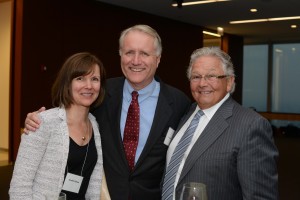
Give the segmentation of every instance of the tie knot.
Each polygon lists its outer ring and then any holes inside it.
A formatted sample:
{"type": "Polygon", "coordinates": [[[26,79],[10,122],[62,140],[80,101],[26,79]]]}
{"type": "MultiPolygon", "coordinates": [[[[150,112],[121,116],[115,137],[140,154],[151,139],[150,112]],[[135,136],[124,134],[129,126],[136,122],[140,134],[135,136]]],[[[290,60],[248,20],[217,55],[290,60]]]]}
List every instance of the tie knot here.
{"type": "Polygon", "coordinates": [[[138,96],[139,95],[137,91],[133,91],[132,94],[132,100],[137,100],[138,96]]]}
{"type": "Polygon", "coordinates": [[[195,118],[199,118],[204,115],[204,112],[201,110],[200,110],[196,113],[195,118]]]}

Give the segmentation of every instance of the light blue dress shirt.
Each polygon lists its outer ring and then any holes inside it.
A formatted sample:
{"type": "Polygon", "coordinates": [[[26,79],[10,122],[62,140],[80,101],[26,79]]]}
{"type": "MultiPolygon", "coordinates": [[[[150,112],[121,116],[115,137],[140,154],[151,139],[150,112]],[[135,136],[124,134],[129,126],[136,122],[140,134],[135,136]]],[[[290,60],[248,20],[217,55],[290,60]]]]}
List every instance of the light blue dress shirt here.
{"type": "MultiPolygon", "coordinates": [[[[141,90],[137,91],[139,95],[138,99],[140,110],[140,129],[138,145],[135,158],[135,164],[142,152],[147,140],[152,124],[155,112],[159,94],[160,90],[160,84],[154,78],[153,81],[147,86],[141,90]]],[[[120,129],[122,140],[124,135],[124,131],[127,115],[128,109],[130,105],[132,99],[131,94],[134,90],[128,82],[129,81],[125,80],[123,91],[123,97],[121,117],[120,129]]]]}

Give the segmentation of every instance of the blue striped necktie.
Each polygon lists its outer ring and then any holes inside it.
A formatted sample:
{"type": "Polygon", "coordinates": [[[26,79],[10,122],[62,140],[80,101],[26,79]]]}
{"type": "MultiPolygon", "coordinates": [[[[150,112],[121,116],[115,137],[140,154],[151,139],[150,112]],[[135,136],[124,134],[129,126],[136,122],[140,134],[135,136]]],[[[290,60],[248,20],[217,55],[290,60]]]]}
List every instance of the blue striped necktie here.
{"type": "Polygon", "coordinates": [[[198,125],[200,119],[204,114],[202,110],[199,110],[195,115],[186,131],[185,132],[178,143],[174,151],[168,166],[167,167],[165,175],[164,180],[162,195],[162,200],[169,200],[173,199],[174,184],[176,177],[176,175],[184,154],[191,141],[191,140],[198,125]]]}

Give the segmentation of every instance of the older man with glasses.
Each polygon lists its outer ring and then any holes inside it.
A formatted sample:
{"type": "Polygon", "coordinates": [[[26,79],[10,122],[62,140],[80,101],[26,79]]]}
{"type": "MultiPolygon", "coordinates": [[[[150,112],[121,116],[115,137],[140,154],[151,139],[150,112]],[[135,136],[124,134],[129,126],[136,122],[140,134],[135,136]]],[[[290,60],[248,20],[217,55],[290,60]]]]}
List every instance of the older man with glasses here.
{"type": "Polygon", "coordinates": [[[166,170],[164,178],[162,200],[169,200],[178,199],[184,183],[193,182],[202,183],[206,185],[208,200],[278,200],[278,181],[277,164],[278,152],[273,140],[273,135],[271,127],[268,121],[252,110],[244,108],[232,99],[231,95],[234,91],[235,85],[235,78],[233,65],[230,56],[216,47],[205,47],[196,50],[192,53],[189,66],[187,70],[187,75],[190,81],[191,94],[196,102],[192,105],[189,112],[183,118],[168,149],[166,170]]]}

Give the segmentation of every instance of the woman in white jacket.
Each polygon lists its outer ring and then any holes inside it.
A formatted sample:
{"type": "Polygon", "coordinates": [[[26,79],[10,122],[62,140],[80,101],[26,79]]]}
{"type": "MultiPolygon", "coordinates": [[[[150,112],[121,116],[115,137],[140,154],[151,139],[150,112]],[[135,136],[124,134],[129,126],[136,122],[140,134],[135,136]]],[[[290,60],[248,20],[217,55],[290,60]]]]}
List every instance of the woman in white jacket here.
{"type": "Polygon", "coordinates": [[[30,200],[33,199],[57,199],[60,192],[66,193],[68,200],[82,199],[99,200],[102,176],[103,165],[100,135],[97,122],[93,116],[89,112],[90,108],[97,106],[103,101],[104,95],[105,71],[103,64],[97,57],[87,52],[81,52],[73,55],[66,60],[57,77],[52,88],[52,103],[56,107],[39,113],[40,121],[41,119],[40,128],[33,134],[23,134],[16,161],[9,191],[10,199],[30,200]]]}

